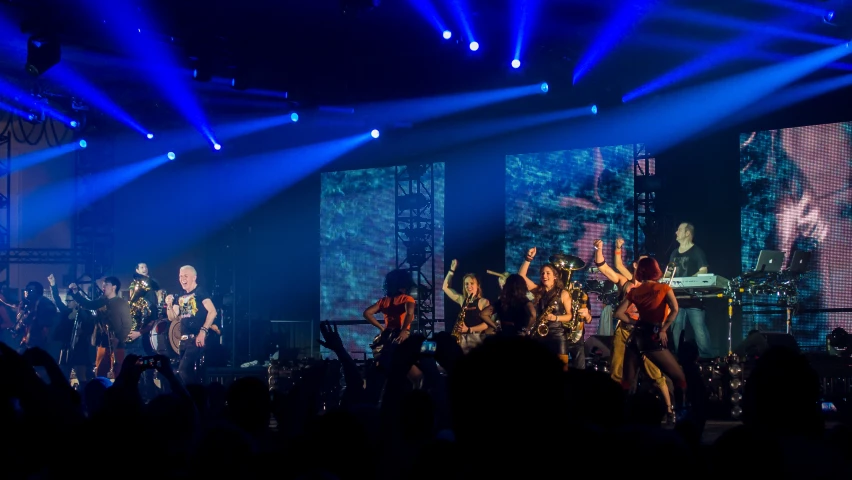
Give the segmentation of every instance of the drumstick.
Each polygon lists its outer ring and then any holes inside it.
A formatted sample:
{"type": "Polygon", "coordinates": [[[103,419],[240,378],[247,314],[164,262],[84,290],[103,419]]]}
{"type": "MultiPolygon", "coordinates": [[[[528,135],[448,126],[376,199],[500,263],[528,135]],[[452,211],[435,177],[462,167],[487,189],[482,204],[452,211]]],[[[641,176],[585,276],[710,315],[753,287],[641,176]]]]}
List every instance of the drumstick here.
{"type": "Polygon", "coordinates": [[[509,275],[508,272],[502,273],[494,272],[496,271],[487,270],[487,273],[495,276],[502,277],[506,277],[509,275]]]}

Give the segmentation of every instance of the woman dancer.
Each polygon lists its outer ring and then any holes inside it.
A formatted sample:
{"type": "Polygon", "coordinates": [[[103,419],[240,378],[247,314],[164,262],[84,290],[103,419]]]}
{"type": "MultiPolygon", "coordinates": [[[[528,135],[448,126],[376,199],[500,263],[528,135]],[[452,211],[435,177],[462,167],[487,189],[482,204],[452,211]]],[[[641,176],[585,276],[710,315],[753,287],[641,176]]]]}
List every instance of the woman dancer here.
{"type": "Polygon", "coordinates": [[[408,338],[415,311],[416,304],[414,298],[408,294],[414,287],[410,272],[398,269],[390,272],[386,275],[384,285],[386,295],[368,308],[363,313],[364,318],[381,332],[371,346],[375,359],[379,356],[384,345],[394,342],[401,342],[408,338]],[[384,324],[380,323],[375,316],[378,312],[383,315],[384,324]]]}
{"type": "Polygon", "coordinates": [[[449,270],[443,283],[443,290],[450,299],[461,306],[464,311],[464,321],[460,329],[460,345],[465,353],[482,342],[483,335],[490,328],[496,330],[496,325],[491,318],[493,308],[488,300],[483,298],[480,282],[474,273],[466,273],[463,278],[463,294],[456,291],[450,287],[451,282],[458,264],[457,260],[453,259],[449,270]]]}
{"type": "Polygon", "coordinates": [[[528,290],[524,278],[516,273],[505,278],[500,295],[494,306],[494,319],[499,321],[501,333],[505,335],[516,335],[527,334],[535,322],[536,314],[535,307],[527,296],[528,290]]]}
{"type": "Polygon", "coordinates": [[[632,386],[643,356],[648,359],[670,378],[683,393],[686,389],[686,382],[684,373],[673,354],[666,348],[668,340],[666,331],[678,315],[678,303],[674,293],[669,285],[656,282],[663,276],[656,259],[647,257],[639,260],[633,278],[640,283],[628,292],[615,313],[616,318],[623,324],[632,325],[633,329],[628,339],[624,355],[623,374],[621,382],[623,388],[628,391],[632,386]],[[639,320],[632,319],[628,312],[631,306],[635,306],[639,320]]]}
{"type": "MultiPolygon", "coordinates": [[[[572,320],[571,310],[567,306],[573,304],[569,293],[565,288],[559,269],[555,265],[549,264],[543,265],[540,270],[540,283],[536,284],[526,276],[531,262],[534,258],[537,250],[534,246],[528,252],[518,274],[524,279],[528,290],[533,293],[537,320],[543,317],[547,321],[548,333],[544,338],[537,337],[545,342],[552,351],[557,354],[567,367],[570,357],[570,346],[567,339],[567,332],[562,323],[572,320]]],[[[574,362],[576,368],[582,368],[578,362],[574,362]]],[[[536,324],[531,333],[535,334],[536,324]]]]}

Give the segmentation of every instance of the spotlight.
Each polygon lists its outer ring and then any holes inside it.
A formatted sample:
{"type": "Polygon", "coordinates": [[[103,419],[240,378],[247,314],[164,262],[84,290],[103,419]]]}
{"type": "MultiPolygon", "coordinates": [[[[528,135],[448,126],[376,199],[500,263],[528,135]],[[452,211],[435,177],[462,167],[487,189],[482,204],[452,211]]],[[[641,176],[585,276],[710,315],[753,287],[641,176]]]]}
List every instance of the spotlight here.
{"type": "Polygon", "coordinates": [[[69,124],[70,127],[72,128],[76,128],[80,125],[79,124],[76,120],[72,120],[69,124]]]}
{"type": "Polygon", "coordinates": [[[231,87],[236,90],[243,91],[248,89],[248,83],[246,78],[242,77],[234,77],[231,81],[231,87]]]}
{"type": "Polygon", "coordinates": [[[151,133],[149,133],[146,135],[147,139],[153,139],[154,137],[155,136],[151,133]]]}
{"type": "Polygon", "coordinates": [[[594,116],[595,115],[598,113],[598,109],[596,105],[593,105],[591,108],[591,112],[594,116]]]}
{"type": "Polygon", "coordinates": [[[212,75],[211,71],[207,68],[200,66],[193,70],[193,79],[202,82],[206,82],[212,80],[212,75]]]}
{"type": "Polygon", "coordinates": [[[216,143],[214,143],[213,146],[214,150],[218,151],[222,148],[220,144],[216,143]]]}
{"type": "Polygon", "coordinates": [[[299,116],[297,113],[293,112],[292,114],[291,112],[290,118],[292,122],[298,122],[299,120],[299,116]]]}
{"type": "Polygon", "coordinates": [[[476,51],[478,50],[480,46],[478,42],[474,41],[471,41],[469,45],[470,50],[475,52],[476,51]]]}
{"type": "Polygon", "coordinates": [[[512,68],[516,69],[520,67],[521,63],[520,60],[516,59],[513,59],[511,63],[512,68]]]}
{"type": "Polygon", "coordinates": [[[86,140],[80,140],[79,142],[79,146],[82,148],[86,148],[87,147],[87,143],[86,140]]]}
{"type": "Polygon", "coordinates": [[[452,35],[452,32],[449,30],[444,30],[442,34],[443,38],[446,40],[447,40],[451,39],[452,35]]]}
{"type": "Polygon", "coordinates": [[[167,157],[169,161],[175,160],[176,156],[175,153],[171,152],[168,152],[167,157]]]}
{"type": "Polygon", "coordinates": [[[59,41],[54,37],[31,36],[28,40],[27,47],[26,69],[31,75],[38,76],[44,73],[53,66],[59,63],[61,56],[59,41]]]}
{"type": "Polygon", "coordinates": [[[545,82],[540,85],[540,88],[543,93],[547,93],[549,91],[549,87],[548,83],[545,82]]]}
{"type": "Polygon", "coordinates": [[[835,17],[835,11],[832,10],[825,13],[823,17],[823,21],[827,24],[832,25],[834,25],[833,21],[835,17]]]}
{"type": "Polygon", "coordinates": [[[376,139],[379,138],[380,134],[379,130],[375,129],[371,131],[371,134],[372,138],[376,139]]]}

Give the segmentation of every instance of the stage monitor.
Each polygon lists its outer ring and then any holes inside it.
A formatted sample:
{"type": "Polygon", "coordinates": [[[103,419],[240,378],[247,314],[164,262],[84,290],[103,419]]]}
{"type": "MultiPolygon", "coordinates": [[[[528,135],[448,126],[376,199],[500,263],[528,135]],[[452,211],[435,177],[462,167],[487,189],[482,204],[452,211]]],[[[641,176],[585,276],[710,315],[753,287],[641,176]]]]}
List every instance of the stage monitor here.
{"type": "MultiPolygon", "coordinates": [[[[590,275],[587,268],[594,265],[593,251],[595,239],[603,239],[605,243],[605,259],[611,263],[614,242],[619,236],[625,239],[628,256],[624,259],[630,262],[634,241],[634,145],[626,145],[526,154],[510,155],[506,157],[506,269],[511,272],[517,272],[526,251],[533,246],[538,250],[529,272],[530,279],[538,281],[540,268],[554,253],[563,253],[580,257],[585,263],[586,269],[575,273],[574,278],[580,281],[604,278],[599,274],[590,275]]],[[[593,297],[591,304],[593,315],[599,315],[602,305],[593,297]]],[[[597,333],[598,324],[596,320],[587,326],[587,336],[597,333]]]]}
{"type": "MultiPolygon", "coordinates": [[[[409,189],[409,173],[403,166],[321,173],[320,225],[320,320],[348,321],[339,328],[345,345],[353,355],[360,357],[368,348],[378,330],[371,326],[355,323],[363,320],[363,311],[384,295],[383,285],[386,274],[406,260],[406,250],[396,231],[398,192],[402,192],[396,182],[405,175],[404,188],[409,189]]],[[[444,197],[445,173],[444,163],[433,163],[423,174],[421,182],[412,182],[419,192],[409,198],[426,195],[430,198],[434,212],[433,263],[430,258],[422,267],[423,275],[431,281],[433,273],[436,289],[434,300],[436,319],[442,319],[444,296],[440,290],[444,274],[444,197]]],[[[329,351],[323,348],[321,352],[323,357],[329,356],[329,351]]],[[[436,326],[436,331],[443,329],[443,324],[436,326]]]]}
{"type": "MultiPolygon", "coordinates": [[[[852,332],[852,312],[819,312],[819,310],[852,308],[848,290],[852,277],[852,273],[846,265],[846,257],[852,244],[852,123],[834,123],[765,131],[743,133],[740,138],[741,222],[741,259],[743,272],[751,270],[761,250],[770,249],[790,254],[795,251],[810,252],[809,271],[798,280],[798,297],[802,313],[793,317],[793,333],[803,350],[824,348],[826,336],[837,326],[852,332]]],[[[773,314],[744,315],[744,331],[755,329],[771,332],[785,332],[785,315],[773,314]]]]}

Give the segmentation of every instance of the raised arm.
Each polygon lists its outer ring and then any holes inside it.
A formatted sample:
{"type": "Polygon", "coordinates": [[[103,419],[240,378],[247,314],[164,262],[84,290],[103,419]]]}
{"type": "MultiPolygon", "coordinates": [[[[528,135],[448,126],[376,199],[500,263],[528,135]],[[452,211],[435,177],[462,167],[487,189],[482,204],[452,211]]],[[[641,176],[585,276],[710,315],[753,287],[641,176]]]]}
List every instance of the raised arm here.
{"type": "Polygon", "coordinates": [[[526,284],[529,291],[533,291],[537,287],[536,283],[529,279],[527,275],[529,267],[531,262],[534,258],[537,250],[535,246],[534,248],[529,249],[525,257],[524,261],[521,265],[518,272],[519,275],[524,278],[526,284]]]}
{"type": "Polygon", "coordinates": [[[370,324],[383,331],[385,327],[377,320],[375,316],[380,310],[379,301],[369,307],[363,312],[363,316],[370,324]]]}
{"type": "Polygon", "coordinates": [[[450,268],[445,277],[442,288],[444,292],[452,301],[460,305],[464,302],[464,297],[450,287],[451,282],[458,264],[457,260],[453,259],[451,262],[450,268]]]}
{"type": "Polygon", "coordinates": [[[69,287],[72,293],[73,297],[82,308],[86,310],[96,310],[107,305],[108,299],[102,296],[95,300],[89,300],[81,295],[76,284],[72,283],[69,287]]]}
{"type": "Polygon", "coordinates": [[[623,252],[622,248],[625,242],[623,238],[618,238],[615,243],[614,258],[614,263],[617,271],[629,281],[633,279],[632,273],[624,264],[622,256],[623,252]]]}
{"type": "Polygon", "coordinates": [[[600,272],[608,279],[620,287],[630,280],[614,270],[608,265],[606,263],[603,253],[603,241],[598,239],[594,241],[595,253],[595,263],[600,272]]]}

